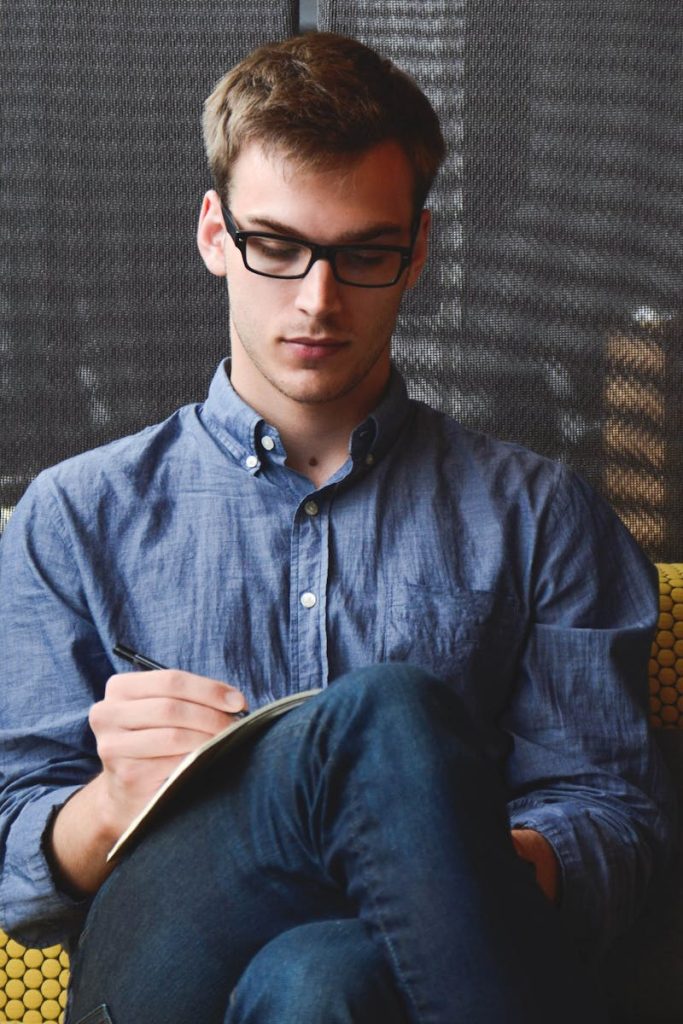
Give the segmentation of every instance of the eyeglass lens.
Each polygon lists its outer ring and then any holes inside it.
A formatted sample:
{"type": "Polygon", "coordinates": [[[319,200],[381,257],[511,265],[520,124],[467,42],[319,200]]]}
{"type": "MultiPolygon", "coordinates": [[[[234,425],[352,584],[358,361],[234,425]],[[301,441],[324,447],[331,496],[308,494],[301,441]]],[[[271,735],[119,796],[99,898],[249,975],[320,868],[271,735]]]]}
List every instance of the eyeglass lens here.
{"type": "MultiPolygon", "coordinates": [[[[280,277],[297,277],[306,273],[312,257],[312,249],[305,244],[259,236],[251,236],[247,239],[245,255],[248,268],[259,273],[280,277]]],[[[402,268],[401,254],[397,252],[358,248],[337,249],[332,257],[338,278],[350,284],[371,285],[383,285],[393,283],[398,277],[402,268]]]]}

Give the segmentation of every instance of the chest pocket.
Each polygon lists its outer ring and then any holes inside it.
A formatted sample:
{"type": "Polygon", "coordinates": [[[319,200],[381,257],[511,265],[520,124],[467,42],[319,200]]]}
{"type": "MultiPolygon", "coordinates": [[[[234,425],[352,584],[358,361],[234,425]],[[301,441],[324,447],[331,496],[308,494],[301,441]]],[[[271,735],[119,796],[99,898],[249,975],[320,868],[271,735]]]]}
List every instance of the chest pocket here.
{"type": "Polygon", "coordinates": [[[495,592],[483,591],[440,591],[417,585],[407,585],[397,600],[387,602],[384,633],[384,660],[406,662],[420,666],[446,682],[453,682],[469,704],[489,714],[499,712],[506,703],[524,631],[522,617],[513,599],[495,592]]]}

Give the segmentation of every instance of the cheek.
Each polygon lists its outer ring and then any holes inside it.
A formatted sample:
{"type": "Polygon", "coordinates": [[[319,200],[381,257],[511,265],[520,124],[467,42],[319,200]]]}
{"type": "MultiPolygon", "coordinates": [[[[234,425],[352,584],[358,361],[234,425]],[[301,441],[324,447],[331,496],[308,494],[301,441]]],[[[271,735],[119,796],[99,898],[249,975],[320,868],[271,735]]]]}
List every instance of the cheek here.
{"type": "Polygon", "coordinates": [[[230,318],[237,327],[250,328],[252,335],[256,329],[260,332],[265,330],[268,324],[277,319],[283,310],[287,309],[287,304],[277,290],[270,287],[268,279],[251,274],[242,268],[243,272],[239,272],[229,275],[227,279],[230,318]]]}

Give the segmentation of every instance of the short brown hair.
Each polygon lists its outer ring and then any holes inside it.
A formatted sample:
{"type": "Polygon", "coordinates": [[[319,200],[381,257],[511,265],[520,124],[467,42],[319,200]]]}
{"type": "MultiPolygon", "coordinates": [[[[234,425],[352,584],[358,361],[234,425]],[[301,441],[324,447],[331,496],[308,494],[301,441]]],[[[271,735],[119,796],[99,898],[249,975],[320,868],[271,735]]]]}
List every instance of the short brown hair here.
{"type": "Polygon", "coordinates": [[[408,75],[359,41],[335,34],[312,32],[258,48],[222,77],[204,104],[203,127],[205,148],[216,189],[227,203],[231,169],[245,144],[256,141],[269,150],[279,149],[309,168],[326,167],[345,157],[355,157],[382,141],[394,140],[402,146],[414,171],[414,210],[420,211],[446,151],[438,119],[427,97],[408,75]]]}

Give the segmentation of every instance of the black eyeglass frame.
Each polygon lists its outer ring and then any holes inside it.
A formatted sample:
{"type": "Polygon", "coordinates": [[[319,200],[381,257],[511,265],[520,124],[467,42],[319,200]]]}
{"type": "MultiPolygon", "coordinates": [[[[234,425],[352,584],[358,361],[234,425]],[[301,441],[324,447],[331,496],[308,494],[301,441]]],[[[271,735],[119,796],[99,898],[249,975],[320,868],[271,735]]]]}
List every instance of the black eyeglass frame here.
{"type": "Polygon", "coordinates": [[[250,272],[260,276],[278,280],[297,280],[305,277],[315,262],[321,259],[328,260],[336,282],[354,287],[369,288],[382,288],[391,287],[396,284],[412,260],[417,232],[420,220],[419,214],[411,230],[411,246],[398,246],[364,243],[329,245],[321,245],[297,237],[259,231],[244,231],[238,228],[231,212],[225,205],[221,204],[225,227],[233,242],[240,252],[246,269],[250,272]],[[270,274],[253,268],[247,264],[247,242],[250,237],[257,237],[296,244],[310,250],[311,257],[304,271],[298,274],[288,275],[270,274]],[[336,265],[336,254],[340,251],[360,249],[367,251],[390,252],[397,253],[400,257],[400,267],[394,278],[389,282],[381,284],[365,284],[347,280],[339,275],[336,265]]]}

